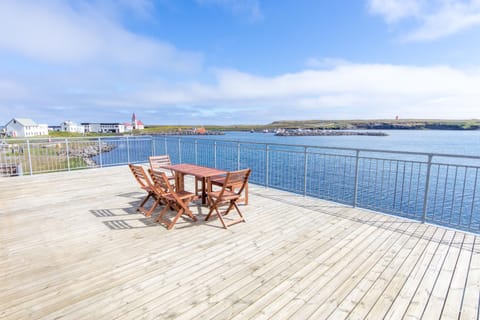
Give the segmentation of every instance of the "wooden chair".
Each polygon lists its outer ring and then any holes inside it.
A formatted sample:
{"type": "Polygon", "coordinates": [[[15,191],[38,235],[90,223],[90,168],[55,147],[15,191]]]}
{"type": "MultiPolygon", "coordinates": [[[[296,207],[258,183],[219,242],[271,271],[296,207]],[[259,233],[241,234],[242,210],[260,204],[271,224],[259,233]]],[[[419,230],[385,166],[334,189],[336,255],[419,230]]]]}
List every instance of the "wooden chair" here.
{"type": "Polygon", "coordinates": [[[205,220],[207,222],[214,211],[215,211],[222,224],[226,229],[230,226],[237,223],[246,221],[239,209],[237,203],[240,199],[241,195],[247,184],[251,169],[246,169],[242,170],[227,173],[221,191],[210,191],[212,187],[209,182],[208,193],[208,198],[210,206],[210,210],[205,220]],[[223,216],[228,214],[234,207],[240,217],[239,219],[227,222],[224,220],[223,216]],[[221,213],[218,208],[223,205],[228,205],[227,209],[221,213]],[[235,189],[231,187],[235,185],[235,189]]]}
{"type": "MultiPolygon", "coordinates": [[[[226,175],[219,175],[221,176],[217,176],[210,178],[209,192],[210,191],[212,191],[213,186],[223,187],[225,184],[226,179],[226,175]]],[[[239,181],[231,181],[227,187],[228,187],[230,191],[234,191],[236,189],[241,187],[243,182],[239,181]]],[[[242,198],[238,201],[244,201],[244,205],[248,205],[248,182],[247,182],[244,188],[244,198],[242,198]]]]}
{"type": "Polygon", "coordinates": [[[141,188],[147,192],[147,194],[140,204],[136,211],[142,212],[145,216],[149,217],[155,208],[157,207],[161,200],[156,193],[150,180],[143,167],[137,165],[129,164],[129,167],[135,178],[139,184],[141,188]],[[150,209],[145,208],[144,206],[150,198],[154,198],[154,203],[150,209]]]}
{"type": "Polygon", "coordinates": [[[169,155],[160,155],[158,156],[150,156],[149,158],[150,168],[155,171],[161,171],[165,172],[168,179],[170,180],[174,180],[175,178],[175,173],[171,170],[165,169],[161,167],[167,165],[172,165],[169,155]]]}
{"type": "Polygon", "coordinates": [[[164,172],[156,171],[149,169],[150,175],[154,183],[153,188],[154,191],[165,204],[164,208],[155,221],[165,224],[168,230],[172,229],[179,218],[184,214],[191,218],[194,222],[198,220],[196,218],[188,207],[189,203],[197,196],[195,194],[185,191],[176,192],[173,186],[171,185],[167,176],[164,172]],[[164,216],[169,209],[171,209],[177,212],[177,213],[171,221],[164,218],[164,216]]]}

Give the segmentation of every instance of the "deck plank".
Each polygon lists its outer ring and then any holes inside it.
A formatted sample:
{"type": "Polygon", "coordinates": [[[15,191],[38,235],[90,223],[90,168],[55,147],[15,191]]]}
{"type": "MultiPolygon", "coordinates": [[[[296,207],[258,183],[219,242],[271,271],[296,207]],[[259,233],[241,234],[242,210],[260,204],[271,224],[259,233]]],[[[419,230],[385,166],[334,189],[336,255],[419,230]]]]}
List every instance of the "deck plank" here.
{"type": "Polygon", "coordinates": [[[457,262],[455,266],[451,271],[453,274],[449,285],[446,299],[444,302],[443,309],[441,315],[441,319],[458,319],[462,307],[462,303],[460,303],[463,299],[465,285],[469,273],[470,263],[473,252],[474,239],[473,235],[465,235],[462,245],[459,249],[459,253],[457,262]]]}
{"type": "MultiPolygon", "coordinates": [[[[127,319],[176,318],[181,319],[244,319],[249,318],[302,319],[343,318],[380,318],[395,319],[407,317],[475,319],[478,315],[480,294],[480,241],[478,236],[419,223],[395,217],[277,190],[250,185],[250,205],[241,207],[248,221],[224,230],[217,219],[203,222],[208,209],[194,203],[192,210],[200,218],[196,223],[184,218],[171,231],[136,212],[135,208],[144,196],[126,166],[0,179],[0,319],[64,318],[127,319]]],[[[193,189],[193,179],[187,180],[187,187],[193,189]]]]}
{"type": "Polygon", "coordinates": [[[462,307],[461,313],[459,319],[480,319],[480,237],[476,236],[474,240],[473,248],[471,258],[469,264],[469,268],[467,277],[465,285],[463,286],[464,292],[462,307]]]}

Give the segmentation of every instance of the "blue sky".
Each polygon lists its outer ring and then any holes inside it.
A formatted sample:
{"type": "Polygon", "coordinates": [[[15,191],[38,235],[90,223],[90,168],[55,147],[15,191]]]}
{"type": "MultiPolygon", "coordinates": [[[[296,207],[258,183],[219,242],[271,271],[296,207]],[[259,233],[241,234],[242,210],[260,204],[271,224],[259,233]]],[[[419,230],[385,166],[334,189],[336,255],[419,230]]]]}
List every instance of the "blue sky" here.
{"type": "Polygon", "coordinates": [[[0,125],[15,117],[28,117],[39,123],[58,124],[66,119],[81,122],[127,122],[134,111],[145,124],[263,124],[278,120],[335,119],[414,118],[461,119],[480,118],[480,0],[193,0],[96,0],[84,1],[30,0],[2,0],[0,4],[0,125]]]}

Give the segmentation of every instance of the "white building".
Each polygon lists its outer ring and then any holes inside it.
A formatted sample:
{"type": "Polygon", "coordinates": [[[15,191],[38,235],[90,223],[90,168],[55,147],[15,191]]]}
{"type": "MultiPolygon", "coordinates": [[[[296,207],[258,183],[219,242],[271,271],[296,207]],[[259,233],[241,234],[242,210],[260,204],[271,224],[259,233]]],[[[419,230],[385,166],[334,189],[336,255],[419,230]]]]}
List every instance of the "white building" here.
{"type": "Polygon", "coordinates": [[[125,128],[124,124],[116,123],[83,123],[81,124],[84,128],[85,132],[104,133],[123,133],[125,132],[125,128]]]}
{"type": "Polygon", "coordinates": [[[61,129],[60,130],[64,132],[80,133],[84,133],[85,132],[85,128],[83,125],[79,125],[74,122],[68,120],[60,124],[61,129]]]}
{"type": "Polygon", "coordinates": [[[5,125],[6,133],[8,136],[17,137],[31,137],[35,136],[48,135],[48,124],[36,124],[33,120],[24,118],[14,118],[5,125]]]}
{"type": "Polygon", "coordinates": [[[127,122],[123,123],[123,124],[125,128],[125,132],[131,132],[133,131],[133,127],[131,123],[127,122]]]}

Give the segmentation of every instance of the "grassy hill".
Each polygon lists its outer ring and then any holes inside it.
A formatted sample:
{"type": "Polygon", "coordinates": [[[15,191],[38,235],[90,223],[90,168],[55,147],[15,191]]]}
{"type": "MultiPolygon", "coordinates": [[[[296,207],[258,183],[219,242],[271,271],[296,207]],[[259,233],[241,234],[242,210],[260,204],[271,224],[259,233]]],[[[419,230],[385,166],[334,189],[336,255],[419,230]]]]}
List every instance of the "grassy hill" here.
{"type": "MultiPolygon", "coordinates": [[[[266,129],[272,130],[280,128],[316,128],[332,130],[349,129],[413,129],[420,130],[424,129],[437,130],[476,130],[480,129],[480,120],[476,119],[464,120],[446,120],[424,119],[404,119],[400,120],[380,119],[375,119],[371,120],[310,120],[296,121],[288,120],[276,121],[269,124],[261,125],[250,125],[246,124],[240,125],[230,125],[226,126],[216,125],[204,126],[207,131],[248,131],[252,130],[259,131],[266,129]]],[[[193,127],[199,127],[201,126],[183,125],[179,126],[156,125],[152,126],[147,126],[142,132],[142,134],[159,134],[167,132],[174,132],[180,130],[187,130],[193,127]]]]}

